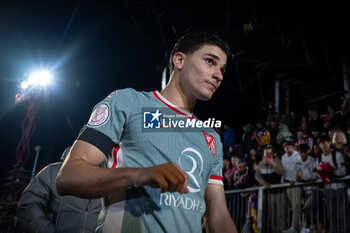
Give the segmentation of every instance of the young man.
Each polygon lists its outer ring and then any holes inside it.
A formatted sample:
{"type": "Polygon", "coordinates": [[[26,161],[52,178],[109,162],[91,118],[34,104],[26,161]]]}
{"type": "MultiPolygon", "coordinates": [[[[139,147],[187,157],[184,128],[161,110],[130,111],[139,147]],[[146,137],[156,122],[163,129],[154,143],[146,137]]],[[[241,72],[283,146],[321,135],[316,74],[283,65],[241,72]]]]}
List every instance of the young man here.
{"type": "MultiPolygon", "coordinates": [[[[281,162],[282,160],[282,165],[285,171],[283,178],[283,183],[288,183],[293,186],[296,181],[297,169],[297,163],[300,162],[300,157],[297,151],[294,150],[294,146],[292,142],[288,141],[284,143],[284,149],[285,153],[282,157],[281,162]]],[[[284,231],[284,233],[291,233],[298,232],[300,227],[301,205],[301,191],[300,187],[290,187],[286,189],[288,199],[291,204],[292,208],[292,224],[290,228],[284,231]]]]}
{"type": "MultiPolygon", "coordinates": [[[[264,185],[264,189],[270,189],[270,184],[280,184],[282,175],[284,174],[284,170],[282,166],[281,162],[276,153],[271,145],[267,145],[264,150],[264,154],[261,162],[260,162],[255,174],[255,178],[260,185],[264,185]]],[[[267,196],[268,202],[267,213],[272,233],[281,233],[285,226],[285,211],[284,207],[285,201],[285,195],[282,188],[275,188],[267,191],[267,196]]]]}
{"type": "MultiPolygon", "coordinates": [[[[201,225],[202,216],[205,213],[210,232],[237,232],[234,224],[227,210],[222,180],[222,145],[219,137],[214,130],[180,131],[144,131],[142,123],[146,112],[142,112],[142,108],[160,109],[165,107],[175,115],[179,115],[186,119],[195,119],[192,113],[197,100],[209,100],[222,82],[227,59],[228,47],[217,35],[199,32],[185,34],[175,45],[171,54],[169,67],[171,75],[168,85],[160,92],[138,92],[132,89],[116,90],[96,106],[88,123],[76,141],[69,156],[57,178],[57,188],[60,193],[88,197],[104,197],[104,209],[100,216],[98,232],[202,232],[201,225]],[[107,158],[107,169],[98,166],[107,158]]],[[[153,126],[154,122],[158,127],[160,111],[154,111],[148,123],[153,126]]]]}
{"type": "MultiPolygon", "coordinates": [[[[307,182],[318,180],[319,176],[316,170],[317,164],[315,158],[308,156],[311,150],[308,144],[301,144],[297,146],[297,150],[300,156],[301,160],[297,164],[297,176],[296,174],[297,181],[307,182]]],[[[318,205],[318,201],[322,199],[318,189],[317,185],[313,186],[306,186],[303,188],[305,193],[305,197],[306,201],[305,200],[304,208],[306,211],[309,220],[311,224],[311,229],[316,230],[317,227],[317,232],[322,232],[323,230],[322,226],[319,220],[320,218],[318,205]],[[317,224],[315,227],[315,223],[317,224]]]]}

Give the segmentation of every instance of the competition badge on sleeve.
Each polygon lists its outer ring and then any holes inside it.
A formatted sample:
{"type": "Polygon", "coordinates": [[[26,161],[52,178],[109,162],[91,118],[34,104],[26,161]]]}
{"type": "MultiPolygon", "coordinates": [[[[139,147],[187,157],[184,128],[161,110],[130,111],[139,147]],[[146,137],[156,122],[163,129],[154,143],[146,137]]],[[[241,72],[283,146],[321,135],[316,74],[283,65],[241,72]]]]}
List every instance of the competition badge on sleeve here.
{"type": "Polygon", "coordinates": [[[110,117],[110,109],[108,104],[106,103],[100,103],[95,109],[91,115],[90,120],[89,118],[88,126],[92,127],[96,127],[101,126],[105,123],[107,122],[110,117]]]}

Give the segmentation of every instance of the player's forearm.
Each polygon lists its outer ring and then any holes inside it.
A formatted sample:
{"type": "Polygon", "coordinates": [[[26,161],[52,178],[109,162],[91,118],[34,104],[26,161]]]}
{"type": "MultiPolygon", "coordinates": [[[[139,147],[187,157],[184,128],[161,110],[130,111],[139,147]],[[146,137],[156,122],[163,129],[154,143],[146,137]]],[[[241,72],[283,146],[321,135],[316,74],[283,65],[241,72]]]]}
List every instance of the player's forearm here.
{"type": "Polygon", "coordinates": [[[213,218],[210,220],[209,221],[206,229],[208,230],[209,227],[209,233],[237,233],[237,230],[235,225],[232,219],[229,214],[216,218],[213,218]]]}
{"type": "Polygon", "coordinates": [[[126,187],[137,184],[136,178],[139,174],[140,168],[114,168],[116,169],[96,167],[83,160],[71,160],[62,167],[56,179],[56,185],[58,193],[62,195],[72,195],[84,198],[99,198],[114,192],[125,189],[126,187]]]}

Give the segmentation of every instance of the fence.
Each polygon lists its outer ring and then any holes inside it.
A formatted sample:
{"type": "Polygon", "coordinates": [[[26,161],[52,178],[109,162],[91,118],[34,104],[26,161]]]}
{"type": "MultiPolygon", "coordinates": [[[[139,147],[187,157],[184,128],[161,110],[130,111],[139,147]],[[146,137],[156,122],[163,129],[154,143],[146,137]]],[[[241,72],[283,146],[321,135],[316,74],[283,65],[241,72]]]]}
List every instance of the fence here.
{"type": "Polygon", "coordinates": [[[231,190],[225,191],[228,208],[231,215],[236,224],[238,231],[242,233],[258,232],[259,233],[281,233],[285,230],[293,226],[299,232],[313,232],[350,233],[350,176],[345,177],[334,181],[328,185],[324,184],[319,180],[313,182],[297,183],[292,187],[288,184],[283,184],[271,185],[270,189],[265,189],[261,186],[237,190],[231,190]]]}

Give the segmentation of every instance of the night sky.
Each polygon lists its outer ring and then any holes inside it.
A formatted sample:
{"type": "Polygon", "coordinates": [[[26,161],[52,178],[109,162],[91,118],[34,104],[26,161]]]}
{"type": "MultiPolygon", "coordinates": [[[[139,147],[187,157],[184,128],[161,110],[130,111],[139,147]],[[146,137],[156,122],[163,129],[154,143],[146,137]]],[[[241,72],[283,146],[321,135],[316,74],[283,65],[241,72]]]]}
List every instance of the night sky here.
{"type": "Polygon", "coordinates": [[[222,86],[217,92],[213,99],[206,103],[199,102],[194,113],[200,118],[214,117],[233,124],[236,131],[240,132],[242,125],[248,122],[253,122],[260,118],[274,97],[274,82],[277,76],[291,85],[291,107],[302,114],[309,108],[316,108],[322,112],[324,104],[331,102],[336,108],[339,104],[339,94],[335,94],[342,90],[342,62],[347,60],[349,49],[347,32],[350,27],[345,19],[347,7],[338,3],[316,3],[308,5],[300,1],[279,1],[269,3],[258,1],[223,1],[192,3],[177,1],[60,1],[56,0],[36,1],[0,1],[0,140],[0,156],[1,160],[0,187],[4,181],[7,172],[15,162],[15,150],[21,136],[21,125],[31,100],[15,104],[15,95],[20,89],[20,84],[33,71],[42,67],[53,71],[54,81],[40,101],[40,105],[35,118],[36,129],[30,143],[30,156],[26,168],[31,169],[34,158],[34,147],[40,144],[42,148],[39,157],[37,171],[51,162],[58,161],[63,150],[73,142],[82,126],[86,123],[94,105],[114,90],[129,87],[145,91],[160,90],[162,72],[167,63],[168,55],[174,42],[186,31],[199,29],[216,30],[224,33],[236,56],[228,61],[228,71],[222,86]],[[243,30],[243,24],[253,24],[254,29],[248,33],[243,30]],[[310,101],[326,94],[334,94],[328,98],[318,101],[310,101]],[[309,64],[305,54],[304,45],[307,47],[311,62],[309,64]],[[259,73],[259,80],[254,78],[259,73]]]}

